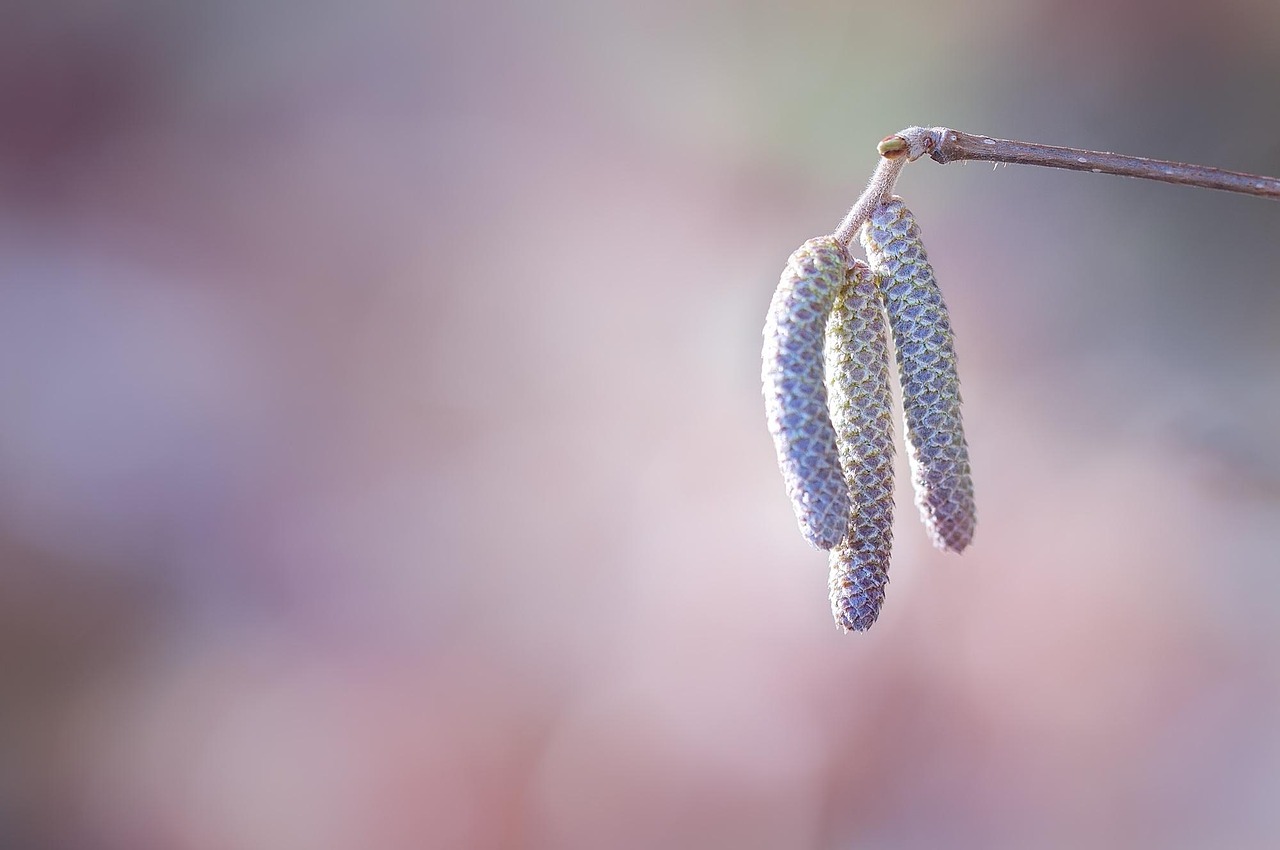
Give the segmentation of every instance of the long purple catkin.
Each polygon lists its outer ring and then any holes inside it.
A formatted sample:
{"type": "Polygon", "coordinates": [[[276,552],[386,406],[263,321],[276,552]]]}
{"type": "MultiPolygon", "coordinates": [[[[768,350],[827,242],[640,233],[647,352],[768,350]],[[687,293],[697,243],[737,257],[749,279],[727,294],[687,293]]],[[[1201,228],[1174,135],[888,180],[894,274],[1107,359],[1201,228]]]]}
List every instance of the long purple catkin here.
{"type": "Polygon", "coordinates": [[[918,508],[935,546],[957,552],[964,550],[972,540],[976,518],[969,459],[961,419],[961,402],[953,336],[948,314],[924,248],[919,228],[900,198],[894,197],[877,207],[861,230],[861,238],[872,268],[881,279],[881,290],[896,353],[903,398],[906,441],[918,508]]]}
{"type": "Polygon", "coordinates": [[[763,332],[762,377],[767,420],[786,488],[803,537],[817,549],[831,549],[844,539],[849,517],[849,495],[836,444],[836,437],[827,406],[823,349],[827,319],[837,293],[844,284],[849,266],[844,248],[833,236],[809,240],[790,256],[772,300],[763,332]]]}

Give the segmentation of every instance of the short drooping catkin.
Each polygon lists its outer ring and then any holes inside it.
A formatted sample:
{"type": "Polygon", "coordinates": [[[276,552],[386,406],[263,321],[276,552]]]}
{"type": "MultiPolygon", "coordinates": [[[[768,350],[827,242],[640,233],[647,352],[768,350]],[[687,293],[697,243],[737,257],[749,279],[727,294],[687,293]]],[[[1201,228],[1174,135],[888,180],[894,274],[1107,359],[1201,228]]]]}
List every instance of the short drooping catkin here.
{"type": "Polygon", "coordinates": [[[894,500],[893,425],[886,326],[876,277],[865,264],[856,261],[850,270],[847,285],[839,292],[827,322],[825,350],[828,399],[840,459],[852,501],[847,535],[831,552],[829,586],[832,610],[836,623],[846,630],[867,630],[877,618],[883,600],[891,548],[894,500]]]}
{"type": "Polygon", "coordinates": [[[895,197],[878,206],[860,232],[872,269],[877,273],[893,339],[903,396],[906,439],[917,506],[936,547],[959,552],[971,543],[976,518],[968,452],[961,423],[960,396],[953,337],[947,310],[922,243],[919,228],[900,198],[895,197]]]}
{"type": "Polygon", "coordinates": [[[849,496],[836,445],[835,434],[828,411],[824,375],[823,348],[827,318],[836,294],[845,282],[849,265],[843,247],[831,236],[810,239],[791,256],[775,291],[765,324],[762,374],[767,420],[786,488],[804,538],[817,549],[831,549],[844,538],[849,516],[849,496]]]}

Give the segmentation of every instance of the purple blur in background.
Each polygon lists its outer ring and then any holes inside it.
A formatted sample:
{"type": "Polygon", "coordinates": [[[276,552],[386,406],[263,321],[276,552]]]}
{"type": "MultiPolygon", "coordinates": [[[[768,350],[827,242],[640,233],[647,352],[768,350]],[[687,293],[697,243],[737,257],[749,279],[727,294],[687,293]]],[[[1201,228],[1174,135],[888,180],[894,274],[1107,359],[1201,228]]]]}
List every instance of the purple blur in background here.
{"type": "Polygon", "coordinates": [[[834,227],[871,173],[878,139],[912,123],[1280,174],[1280,4],[1046,0],[916,4],[649,2],[464,4],[10,0],[0,21],[0,847],[70,850],[344,850],[348,848],[1270,848],[1280,836],[1280,204],[1214,192],[1040,169],[913,163],[898,184],[920,223],[955,325],[979,515],[974,546],[960,558],[934,552],[915,514],[900,452],[897,538],[886,607],[870,634],[842,636],[829,619],[825,557],[799,539],[765,425],[759,382],[760,327],[781,267],[797,245],[834,227]]]}

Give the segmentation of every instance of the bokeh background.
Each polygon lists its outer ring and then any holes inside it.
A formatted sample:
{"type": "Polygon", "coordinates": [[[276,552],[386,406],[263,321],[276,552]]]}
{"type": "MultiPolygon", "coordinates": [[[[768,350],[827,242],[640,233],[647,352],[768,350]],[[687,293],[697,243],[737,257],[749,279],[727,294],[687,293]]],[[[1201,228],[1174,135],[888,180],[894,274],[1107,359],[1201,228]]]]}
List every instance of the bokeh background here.
{"type": "Polygon", "coordinates": [[[7,0],[0,28],[0,847],[75,850],[322,850],[326,848],[1266,848],[1280,838],[1280,203],[1207,191],[1040,169],[917,162],[902,177],[954,315],[981,517],[975,545],[961,558],[930,549],[903,483],[889,601],[870,634],[843,636],[829,620],[824,557],[800,541],[775,465],[759,392],[760,326],[781,266],[797,244],[834,226],[870,174],[880,137],[915,123],[1280,174],[1280,6],[1272,1],[975,0],[967,3],[520,2],[7,0]]]}

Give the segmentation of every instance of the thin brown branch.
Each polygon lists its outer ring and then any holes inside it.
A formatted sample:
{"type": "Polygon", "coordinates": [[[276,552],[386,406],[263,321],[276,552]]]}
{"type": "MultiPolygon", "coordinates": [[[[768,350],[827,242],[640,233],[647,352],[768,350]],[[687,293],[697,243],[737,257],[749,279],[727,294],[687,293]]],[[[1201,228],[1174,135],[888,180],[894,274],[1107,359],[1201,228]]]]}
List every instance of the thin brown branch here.
{"type": "MultiPolygon", "coordinates": [[[[1131,177],[1219,190],[1280,200],[1280,178],[1232,171],[1206,166],[980,136],[942,127],[926,129],[925,152],[937,163],[971,160],[1033,165],[1131,177]]],[[[919,136],[923,128],[912,127],[880,142],[881,154],[899,154],[908,147],[908,141],[919,136]]]]}

